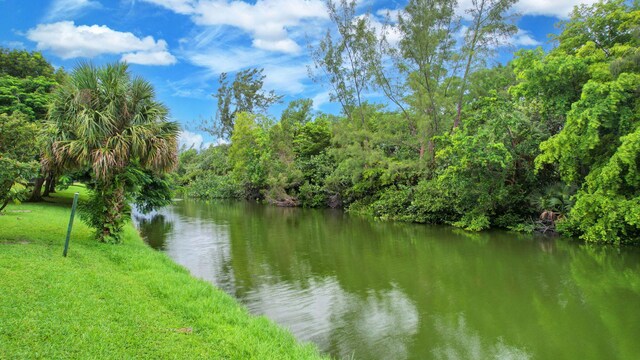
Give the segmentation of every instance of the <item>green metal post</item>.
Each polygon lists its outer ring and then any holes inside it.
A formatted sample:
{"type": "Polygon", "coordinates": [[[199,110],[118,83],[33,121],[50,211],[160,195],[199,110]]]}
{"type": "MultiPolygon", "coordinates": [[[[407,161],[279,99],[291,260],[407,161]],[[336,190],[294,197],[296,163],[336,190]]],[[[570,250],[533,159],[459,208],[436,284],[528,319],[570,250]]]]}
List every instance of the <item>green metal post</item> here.
{"type": "Polygon", "coordinates": [[[68,227],[66,238],[64,246],[63,256],[66,257],[67,255],[70,237],[71,232],[78,200],[79,194],[77,191],[74,195],[72,209],[69,222],[68,227]]]}

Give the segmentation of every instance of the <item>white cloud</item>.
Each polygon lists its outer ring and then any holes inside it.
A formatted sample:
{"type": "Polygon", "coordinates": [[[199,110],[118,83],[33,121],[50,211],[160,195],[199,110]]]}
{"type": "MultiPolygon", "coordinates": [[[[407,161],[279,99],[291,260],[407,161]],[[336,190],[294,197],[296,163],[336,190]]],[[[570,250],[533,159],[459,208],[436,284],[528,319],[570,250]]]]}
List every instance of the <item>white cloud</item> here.
{"type": "Polygon", "coordinates": [[[305,87],[304,82],[308,80],[308,72],[306,64],[302,63],[295,63],[297,64],[279,65],[270,65],[266,66],[264,71],[266,75],[265,82],[264,84],[266,88],[277,89],[282,92],[292,95],[298,94],[304,91],[305,87]]]}
{"type": "Polygon", "coordinates": [[[175,57],[168,52],[166,40],[157,40],[150,36],[140,38],[129,32],[121,32],[113,30],[106,26],[93,25],[89,26],[84,25],[76,26],[73,21],[63,21],[50,24],[40,24],[27,32],[27,38],[37,43],[37,50],[49,50],[61,58],[66,59],[81,57],[93,57],[104,54],[123,54],[122,60],[145,65],[168,65],[176,62],[175,57]]]}
{"type": "Polygon", "coordinates": [[[210,76],[206,73],[201,72],[197,72],[175,81],[167,81],[166,84],[171,91],[173,96],[177,97],[190,98],[209,101],[212,99],[211,82],[210,76]]]}
{"type": "Polygon", "coordinates": [[[231,26],[242,30],[250,34],[254,47],[265,50],[287,53],[298,53],[302,50],[299,45],[290,35],[289,30],[300,26],[303,20],[328,18],[324,3],[319,0],[259,0],[252,4],[243,1],[233,0],[142,0],[147,2],[162,6],[177,13],[189,15],[196,24],[204,26],[231,26]]]}
{"type": "Polygon", "coordinates": [[[553,16],[564,19],[569,17],[569,16],[575,5],[585,4],[590,5],[595,3],[599,0],[520,0],[514,7],[517,12],[523,15],[542,15],[553,16]]]}
{"type": "Polygon", "coordinates": [[[382,38],[383,34],[385,36],[388,43],[393,47],[397,46],[402,38],[402,34],[395,21],[400,13],[398,10],[393,12],[383,9],[378,11],[377,14],[384,19],[380,20],[376,17],[372,15],[360,15],[359,18],[368,17],[368,22],[371,27],[379,38],[382,38]],[[393,22],[385,24],[386,20],[385,19],[388,11],[390,16],[388,20],[393,22]]]}
{"type": "Polygon", "coordinates": [[[18,49],[22,50],[26,49],[26,47],[24,43],[19,41],[3,41],[2,44],[2,46],[12,49],[18,49]]]}
{"type": "Polygon", "coordinates": [[[508,43],[511,45],[518,46],[528,47],[533,46],[537,46],[541,45],[541,42],[533,38],[526,30],[518,29],[517,33],[511,37],[508,43]]]}
{"type": "Polygon", "coordinates": [[[124,54],[121,58],[121,61],[125,61],[129,63],[144,65],[171,65],[176,63],[176,58],[171,54],[165,50],[163,51],[159,51],[143,52],[145,51],[124,54]]]}
{"type": "Polygon", "coordinates": [[[296,53],[300,52],[300,46],[296,42],[288,38],[283,39],[273,40],[274,41],[259,39],[254,39],[253,44],[256,48],[272,51],[278,51],[286,53],[296,53]]]}
{"type": "Polygon", "coordinates": [[[382,18],[388,18],[391,22],[396,23],[398,19],[398,17],[404,13],[403,9],[388,9],[384,8],[376,11],[376,15],[377,15],[382,18]]]}
{"type": "Polygon", "coordinates": [[[184,91],[188,84],[176,84],[175,95],[201,98],[203,93],[210,94],[209,85],[223,72],[232,74],[238,71],[249,68],[263,68],[266,77],[264,83],[266,90],[273,90],[282,95],[297,95],[304,92],[309,82],[306,64],[309,60],[303,48],[303,44],[308,41],[312,42],[325,33],[328,16],[323,0],[258,0],[254,2],[234,0],[141,0],[165,8],[176,13],[188,16],[196,26],[192,33],[180,40],[180,55],[194,65],[206,69],[206,74],[199,79],[189,79],[189,83],[199,89],[184,91]]]}
{"type": "Polygon", "coordinates": [[[215,74],[219,74],[223,72],[234,72],[246,68],[262,64],[263,66],[271,57],[264,51],[239,46],[228,48],[221,46],[220,48],[205,50],[198,49],[190,50],[185,53],[187,58],[194,64],[208,69],[215,74]]]}
{"type": "MultiPolygon", "coordinates": [[[[599,0],[519,0],[513,7],[514,11],[521,15],[542,15],[556,17],[562,19],[568,18],[574,6],[582,4],[594,4],[599,0]]],[[[458,14],[465,14],[465,10],[472,7],[472,0],[459,0],[458,7],[458,14]]]]}
{"type": "MultiPolygon", "coordinates": [[[[205,142],[204,138],[201,134],[189,131],[190,130],[181,130],[179,137],[179,146],[180,148],[184,147],[188,149],[192,148],[196,149],[207,148],[214,143],[209,142],[205,142]]],[[[216,144],[220,144],[219,140],[216,144]]]]}
{"type": "MultiPolygon", "coordinates": [[[[491,48],[495,49],[497,48],[514,46],[512,47],[530,47],[542,45],[542,43],[531,36],[531,35],[528,31],[518,28],[516,33],[512,35],[508,36],[503,36],[496,39],[496,42],[491,44],[491,48]]],[[[468,31],[470,30],[468,26],[463,25],[454,35],[457,41],[463,41],[464,37],[466,36],[468,31]]]]}
{"type": "Polygon", "coordinates": [[[76,16],[82,12],[89,9],[94,8],[99,8],[101,7],[100,3],[96,1],[86,0],[54,0],[50,6],[45,16],[45,21],[51,21],[63,19],[70,19],[76,16]]]}
{"type": "Polygon", "coordinates": [[[313,105],[314,110],[320,110],[321,107],[325,104],[326,104],[330,103],[330,92],[328,91],[324,91],[319,93],[312,97],[313,105]]]}
{"type": "Polygon", "coordinates": [[[284,54],[273,54],[264,50],[247,47],[230,47],[222,46],[215,49],[204,50],[196,49],[185,52],[185,57],[195,65],[206,68],[210,78],[216,78],[222,72],[232,73],[249,68],[263,68],[266,76],[264,83],[265,88],[283,94],[295,95],[304,91],[308,76],[305,58],[284,54]]]}
{"type": "Polygon", "coordinates": [[[177,13],[184,14],[190,14],[192,13],[195,1],[191,0],[141,0],[143,1],[164,7],[177,13]]]}

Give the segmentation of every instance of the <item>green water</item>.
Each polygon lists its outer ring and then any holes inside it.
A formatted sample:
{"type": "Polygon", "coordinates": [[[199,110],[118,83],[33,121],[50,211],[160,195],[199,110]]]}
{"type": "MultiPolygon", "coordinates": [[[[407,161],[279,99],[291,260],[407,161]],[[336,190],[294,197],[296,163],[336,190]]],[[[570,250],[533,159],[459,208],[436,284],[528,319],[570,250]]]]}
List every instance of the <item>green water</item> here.
{"type": "Polygon", "coordinates": [[[278,208],[245,203],[209,203],[183,201],[145,218],[133,216],[151,245],[161,249],[197,276],[206,279],[234,296],[255,314],[265,315],[291,330],[299,339],[316,343],[320,350],[337,358],[380,359],[640,359],[640,253],[637,249],[592,247],[559,240],[501,232],[471,234],[452,228],[375,221],[331,211],[278,208]]]}

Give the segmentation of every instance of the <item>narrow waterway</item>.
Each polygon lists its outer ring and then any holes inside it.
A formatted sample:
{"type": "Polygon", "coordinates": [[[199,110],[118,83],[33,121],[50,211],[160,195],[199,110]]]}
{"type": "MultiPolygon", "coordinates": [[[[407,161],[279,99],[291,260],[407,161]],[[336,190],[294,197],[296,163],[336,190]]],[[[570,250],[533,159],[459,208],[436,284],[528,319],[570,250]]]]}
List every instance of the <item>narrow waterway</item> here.
{"type": "Polygon", "coordinates": [[[502,232],[469,233],[453,228],[375,221],[345,214],[340,211],[279,208],[246,203],[214,203],[180,201],[156,213],[145,216],[134,214],[134,221],[150,245],[163,251],[198,277],[205,279],[234,296],[254,314],[264,315],[290,329],[299,340],[315,342],[320,350],[337,358],[380,359],[640,359],[640,250],[632,248],[595,247],[541,237],[502,232]]]}

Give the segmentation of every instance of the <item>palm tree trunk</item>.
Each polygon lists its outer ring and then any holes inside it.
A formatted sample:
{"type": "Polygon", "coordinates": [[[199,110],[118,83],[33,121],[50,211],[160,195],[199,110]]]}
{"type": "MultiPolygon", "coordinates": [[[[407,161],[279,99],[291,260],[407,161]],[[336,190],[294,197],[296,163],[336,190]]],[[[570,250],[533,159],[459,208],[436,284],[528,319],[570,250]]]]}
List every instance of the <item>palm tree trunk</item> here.
{"type": "Polygon", "coordinates": [[[125,193],[124,184],[120,182],[116,182],[113,186],[114,187],[113,191],[109,194],[105,200],[107,206],[107,210],[105,214],[103,227],[100,236],[101,242],[120,243],[120,233],[125,221],[125,193]]]}
{"type": "Polygon", "coordinates": [[[56,177],[54,173],[50,173],[48,177],[47,176],[45,191],[44,196],[49,196],[50,193],[55,193],[56,179],[56,177]]]}
{"type": "Polygon", "coordinates": [[[28,201],[31,202],[37,202],[42,201],[42,195],[41,190],[42,192],[42,186],[45,180],[45,178],[43,177],[39,177],[35,179],[34,184],[34,188],[30,197],[28,201]]]}

